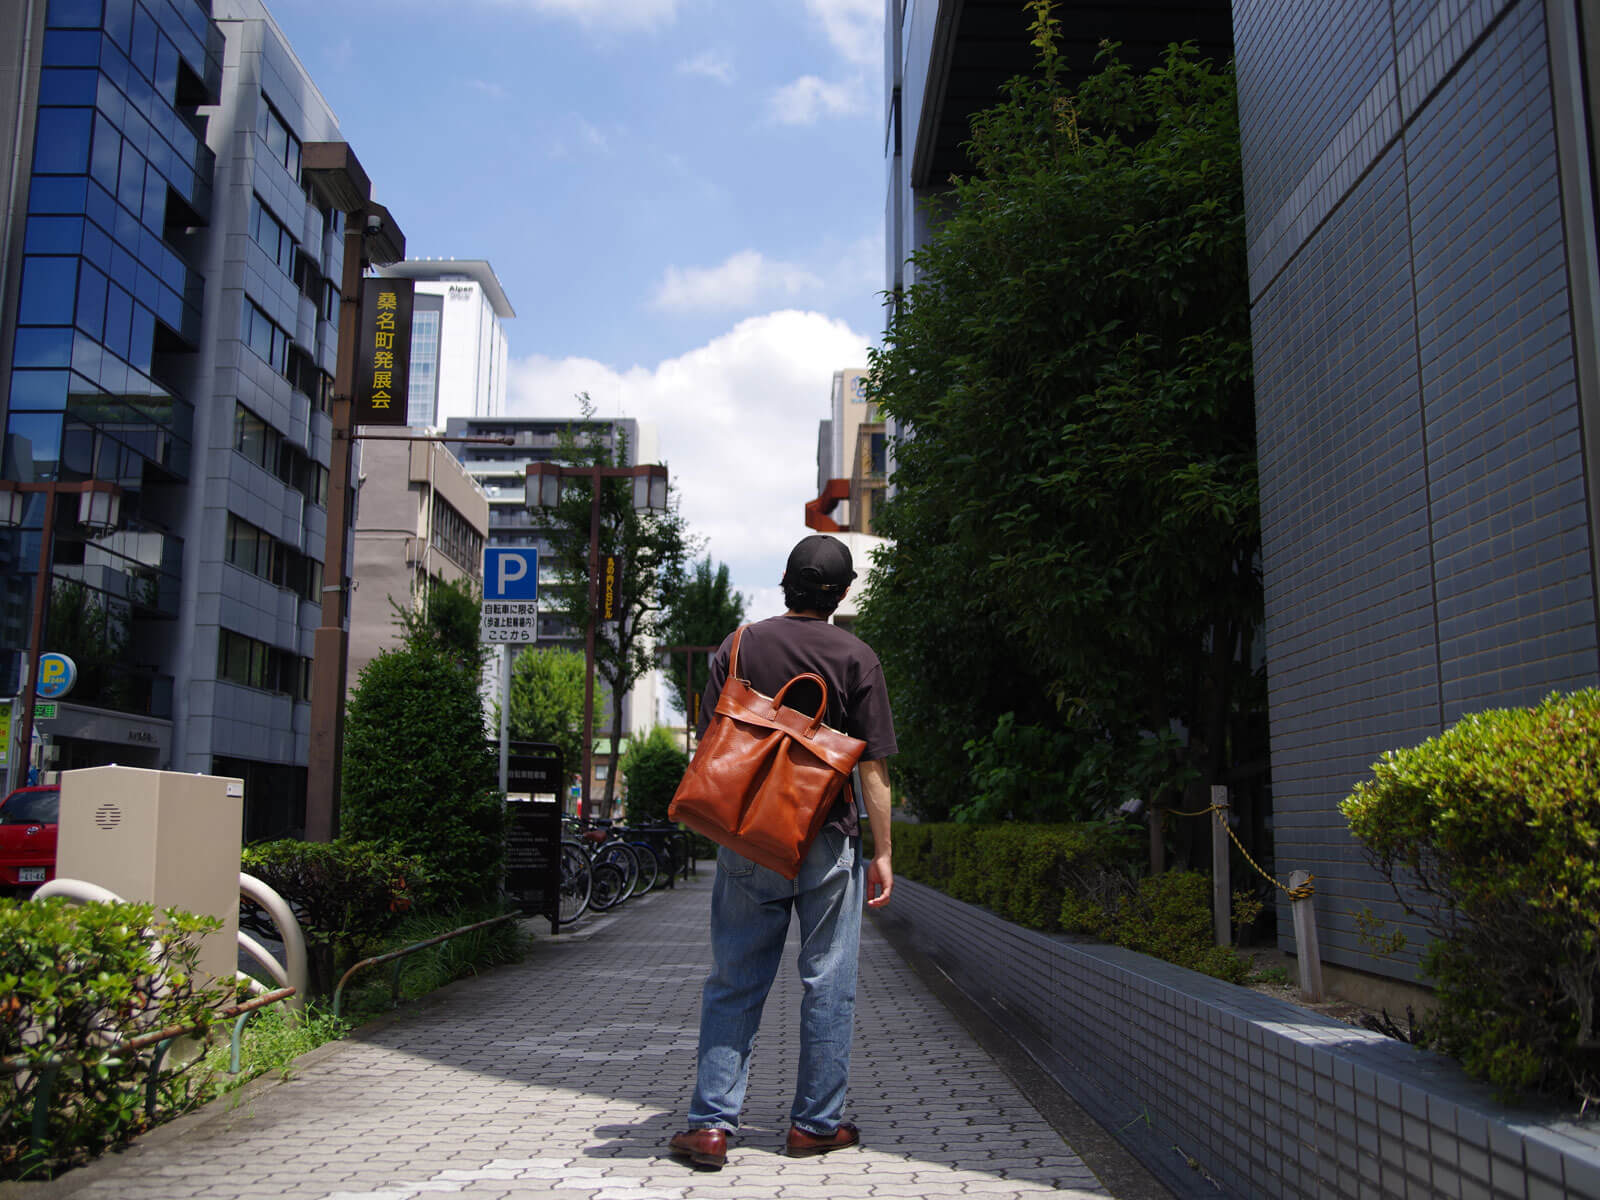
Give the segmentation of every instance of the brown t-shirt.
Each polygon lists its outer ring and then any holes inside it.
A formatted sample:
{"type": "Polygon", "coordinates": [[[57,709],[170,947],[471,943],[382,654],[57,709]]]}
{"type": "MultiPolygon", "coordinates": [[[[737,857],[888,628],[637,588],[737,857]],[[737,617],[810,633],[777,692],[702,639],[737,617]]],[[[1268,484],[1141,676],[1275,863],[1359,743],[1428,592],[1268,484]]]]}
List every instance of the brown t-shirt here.
{"type": "MultiPolygon", "coordinates": [[[[773,696],[794,676],[812,671],[827,682],[828,698],[824,723],[866,743],[863,760],[885,759],[897,752],[893,720],[881,667],[875,653],[855,636],[823,619],[784,615],[747,625],[739,646],[738,674],[764,695],[773,696]]],[[[727,675],[733,637],[730,633],[712,657],[697,728],[704,735],[727,675]]],[[[817,711],[818,698],[816,685],[806,680],[785,694],[784,705],[811,715],[817,711]]],[[[846,788],[828,821],[851,836],[858,832],[855,807],[846,788]]]]}

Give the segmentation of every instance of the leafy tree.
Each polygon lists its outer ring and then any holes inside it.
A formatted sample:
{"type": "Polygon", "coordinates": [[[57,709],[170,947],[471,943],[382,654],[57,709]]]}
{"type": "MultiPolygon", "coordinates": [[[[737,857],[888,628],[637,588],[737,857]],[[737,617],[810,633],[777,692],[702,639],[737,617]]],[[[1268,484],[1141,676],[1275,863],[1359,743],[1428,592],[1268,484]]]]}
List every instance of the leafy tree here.
{"type": "Polygon", "coordinates": [[[665,726],[655,726],[645,738],[633,740],[623,757],[622,769],[627,781],[626,814],[629,825],[666,822],[668,806],[688,765],[689,755],[665,726]]]}
{"type": "Polygon", "coordinates": [[[973,799],[991,779],[1003,797],[1018,790],[1015,775],[981,769],[1015,746],[1068,767],[1044,766],[1037,787],[1060,791],[1067,817],[1088,815],[1136,794],[1219,782],[1230,765],[1255,753],[1264,689],[1249,665],[1260,616],[1259,535],[1241,181],[1232,72],[1174,46],[1155,69],[1139,76],[1103,45],[1095,72],[1072,89],[1055,48],[1050,3],[1035,0],[1033,29],[1041,70],[1007,85],[1000,103],[973,118],[970,176],[954,180],[932,240],[914,256],[915,276],[873,362],[869,398],[915,434],[897,445],[897,494],[883,514],[893,545],[882,550],[860,627],[884,659],[899,719],[909,791],[935,815],[973,799]]]}
{"type": "Polygon", "coordinates": [[[391,600],[391,606],[406,643],[431,643],[461,662],[481,666],[486,652],[480,637],[481,596],[473,581],[464,577],[453,581],[431,576],[419,586],[412,605],[404,607],[391,600]]]}
{"type": "MultiPolygon", "coordinates": [[[[718,564],[715,568],[708,556],[698,562],[670,603],[662,635],[664,646],[716,646],[745,619],[746,598],[731,588],[727,564],[718,564]]],[[[665,671],[672,701],[687,717],[693,715],[687,685],[688,666],[682,653],[668,656],[665,671]]],[[[704,656],[697,656],[694,684],[695,693],[703,691],[708,669],[704,656]]]]}
{"type": "Polygon", "coordinates": [[[122,670],[129,641],[129,605],[77,580],[55,578],[51,581],[49,606],[47,612],[47,648],[68,655],[78,670],[73,702],[112,708],[126,707],[132,699],[128,678],[122,670]]]}
{"type": "Polygon", "coordinates": [[[489,901],[496,896],[503,850],[503,807],[495,790],[497,761],[488,744],[480,692],[476,614],[467,622],[455,597],[460,593],[446,585],[431,593],[443,602],[429,605],[424,613],[452,615],[447,622],[418,617],[401,647],[384,650],[363,668],[346,708],[341,837],[346,840],[380,842],[423,860],[435,895],[464,908],[489,901]]]}
{"type": "Polygon", "coordinates": [[[546,743],[556,746],[562,754],[563,769],[569,776],[581,770],[584,684],[584,656],[582,652],[556,647],[541,648],[527,647],[513,659],[509,723],[511,735],[515,739],[546,743]]]}
{"type": "MultiPolygon", "coordinates": [[[[632,685],[655,668],[653,647],[660,642],[666,610],[683,584],[687,561],[696,546],[671,498],[665,511],[635,510],[630,479],[613,479],[600,482],[599,554],[617,556],[619,566],[615,586],[618,608],[616,620],[596,622],[595,657],[596,673],[609,689],[611,706],[610,763],[600,812],[609,812],[614,799],[618,750],[623,734],[623,700],[632,685]]],[[[560,612],[575,628],[586,629],[590,620],[588,573],[592,485],[588,479],[569,479],[557,506],[549,514],[549,541],[562,580],[551,589],[560,612]]],[[[557,457],[568,465],[609,467],[628,465],[628,446],[620,435],[608,446],[604,436],[606,425],[593,420],[594,408],[587,395],[580,395],[582,422],[563,433],[557,457]]]]}

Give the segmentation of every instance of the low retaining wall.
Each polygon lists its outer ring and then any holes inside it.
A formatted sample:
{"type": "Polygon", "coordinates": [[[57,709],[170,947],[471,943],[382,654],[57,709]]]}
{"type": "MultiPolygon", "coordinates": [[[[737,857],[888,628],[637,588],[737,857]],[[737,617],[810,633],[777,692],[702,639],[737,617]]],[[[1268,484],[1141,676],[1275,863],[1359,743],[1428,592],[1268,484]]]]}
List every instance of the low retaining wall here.
{"type": "Polygon", "coordinates": [[[908,880],[897,879],[893,904],[874,917],[945,971],[958,986],[1008,1028],[1069,1093],[1181,1195],[1287,1198],[1448,1197],[1533,1200],[1600,1198],[1600,1126],[1563,1120],[1560,1114],[1506,1109],[1451,1061],[1389,1038],[1122,948],[1030,931],[908,880]]]}

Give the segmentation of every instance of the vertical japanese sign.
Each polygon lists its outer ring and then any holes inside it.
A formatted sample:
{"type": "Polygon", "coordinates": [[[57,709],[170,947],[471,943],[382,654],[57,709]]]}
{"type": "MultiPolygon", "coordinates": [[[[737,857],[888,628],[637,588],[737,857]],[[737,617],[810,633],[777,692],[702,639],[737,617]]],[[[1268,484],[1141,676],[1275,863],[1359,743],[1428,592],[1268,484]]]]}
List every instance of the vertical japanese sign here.
{"type": "Polygon", "coordinates": [[[356,425],[407,425],[408,375],[414,294],[414,282],[406,279],[368,278],[363,280],[360,343],[357,356],[353,420],[356,425]]]}
{"type": "Polygon", "coordinates": [[[620,568],[620,562],[617,556],[608,554],[603,557],[601,567],[600,596],[600,620],[605,621],[614,621],[619,618],[622,602],[618,588],[620,568]]]}

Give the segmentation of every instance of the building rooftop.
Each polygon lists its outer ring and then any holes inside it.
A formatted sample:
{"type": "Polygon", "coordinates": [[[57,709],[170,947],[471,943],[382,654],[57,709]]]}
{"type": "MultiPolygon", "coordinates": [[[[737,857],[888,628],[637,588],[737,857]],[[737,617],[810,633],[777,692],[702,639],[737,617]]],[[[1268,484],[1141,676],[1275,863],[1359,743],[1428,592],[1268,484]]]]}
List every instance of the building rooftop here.
{"type": "Polygon", "coordinates": [[[375,268],[375,274],[384,277],[406,278],[424,281],[445,281],[453,278],[470,280],[482,287],[498,317],[503,320],[512,318],[516,315],[490,263],[483,259],[424,258],[406,260],[375,268]]]}

